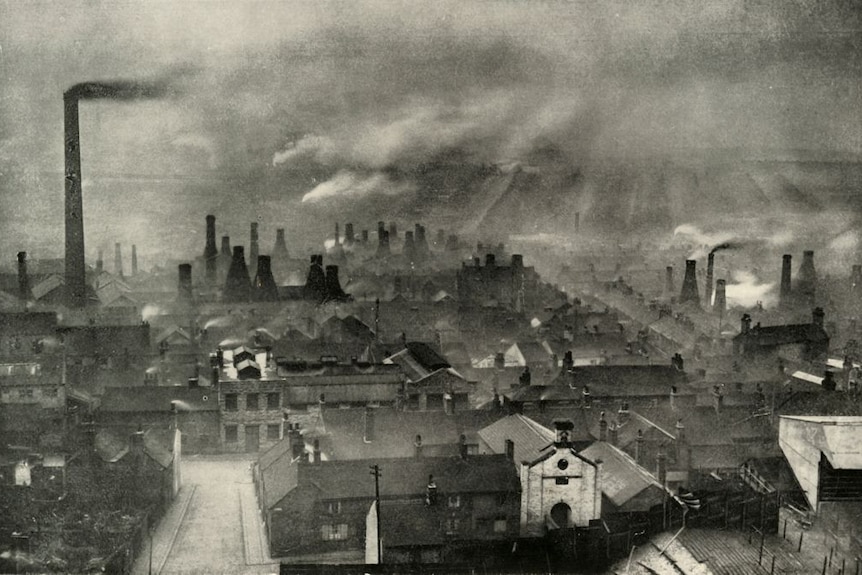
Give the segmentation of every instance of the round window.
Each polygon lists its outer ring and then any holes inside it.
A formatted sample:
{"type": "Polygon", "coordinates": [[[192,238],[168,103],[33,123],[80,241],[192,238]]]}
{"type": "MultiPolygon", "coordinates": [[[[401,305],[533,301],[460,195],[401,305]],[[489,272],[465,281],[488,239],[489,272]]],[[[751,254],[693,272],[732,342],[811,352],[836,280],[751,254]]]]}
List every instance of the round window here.
{"type": "Polygon", "coordinates": [[[557,465],[560,470],[565,470],[568,466],[569,464],[567,460],[563,459],[562,459],[558,461],[557,465]]]}

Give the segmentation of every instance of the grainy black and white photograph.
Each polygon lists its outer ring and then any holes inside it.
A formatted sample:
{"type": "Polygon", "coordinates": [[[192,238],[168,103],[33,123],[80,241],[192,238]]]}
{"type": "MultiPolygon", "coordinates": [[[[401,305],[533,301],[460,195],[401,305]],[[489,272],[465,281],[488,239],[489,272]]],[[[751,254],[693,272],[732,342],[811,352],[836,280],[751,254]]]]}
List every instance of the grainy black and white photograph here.
{"type": "Polygon", "coordinates": [[[116,574],[455,575],[591,573],[605,575],[862,575],[862,5],[856,0],[469,0],[465,2],[245,0],[0,0],[0,573],[116,574]]]}

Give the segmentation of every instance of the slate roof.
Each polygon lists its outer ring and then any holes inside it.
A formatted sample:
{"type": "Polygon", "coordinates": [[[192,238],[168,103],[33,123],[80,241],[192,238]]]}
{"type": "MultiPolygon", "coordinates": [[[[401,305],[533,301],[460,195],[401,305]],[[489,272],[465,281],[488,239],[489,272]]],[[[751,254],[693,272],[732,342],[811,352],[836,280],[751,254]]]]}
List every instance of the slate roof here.
{"type": "Polygon", "coordinates": [[[600,471],[601,489],[603,494],[618,508],[623,508],[627,511],[647,511],[654,505],[661,502],[663,490],[655,477],[625,453],[607,442],[598,441],[582,451],[581,455],[593,461],[601,461],[600,471]],[[634,507],[626,506],[631,500],[649,488],[655,488],[655,497],[648,498],[634,507]]]}
{"type": "Polygon", "coordinates": [[[511,347],[517,347],[527,364],[546,363],[550,361],[552,357],[542,344],[537,342],[518,342],[511,347]]]}
{"type": "Polygon", "coordinates": [[[441,368],[418,380],[410,382],[407,389],[422,389],[426,391],[455,392],[469,392],[470,388],[469,383],[457,372],[451,368],[441,368]]]}
{"type": "Polygon", "coordinates": [[[0,333],[15,335],[40,335],[53,334],[57,328],[57,315],[53,312],[23,312],[19,313],[4,313],[0,314],[0,333]]]}
{"type": "Polygon", "coordinates": [[[519,414],[514,414],[501,419],[478,431],[479,437],[492,449],[494,453],[505,454],[506,440],[511,440],[514,444],[514,462],[531,461],[540,455],[542,451],[555,441],[555,432],[529,418],[519,414]]]}
{"type": "Polygon", "coordinates": [[[741,333],[732,338],[737,342],[743,342],[747,345],[772,346],[810,342],[828,342],[829,336],[823,328],[813,323],[807,324],[797,324],[753,327],[746,333],[741,333]]]}
{"type": "Polygon", "coordinates": [[[451,367],[447,360],[427,344],[422,342],[412,341],[408,341],[405,347],[412,357],[425,369],[429,371],[433,371],[438,369],[451,367]]]}
{"type": "Polygon", "coordinates": [[[601,396],[651,395],[668,396],[671,386],[677,386],[677,394],[691,394],[686,383],[686,374],[669,365],[609,365],[607,366],[578,366],[567,372],[562,372],[552,383],[578,387],[589,386],[592,397],[601,396]]]}
{"type": "MultiPolygon", "coordinates": [[[[209,389],[180,387],[156,386],[152,387],[111,387],[106,389],[102,397],[100,411],[114,413],[159,412],[170,413],[172,401],[177,400],[181,401],[193,411],[218,411],[218,399],[209,389]]],[[[181,405],[181,410],[187,408],[181,405]]]]}
{"type": "Polygon", "coordinates": [[[264,486],[264,504],[266,509],[271,509],[293,489],[297,486],[298,470],[299,462],[292,460],[292,452],[289,438],[285,438],[260,455],[258,459],[259,468],[264,486]]]}

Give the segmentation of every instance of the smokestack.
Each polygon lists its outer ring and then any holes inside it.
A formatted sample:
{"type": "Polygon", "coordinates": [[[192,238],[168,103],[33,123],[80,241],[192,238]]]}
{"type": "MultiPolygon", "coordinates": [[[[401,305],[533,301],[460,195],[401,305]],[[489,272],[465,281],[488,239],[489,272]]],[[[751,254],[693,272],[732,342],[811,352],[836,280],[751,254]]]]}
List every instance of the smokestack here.
{"type": "Polygon", "coordinates": [[[714,253],[708,253],[707,263],[706,280],[704,305],[708,310],[712,305],[713,284],[714,274],[714,253]]]}
{"type": "Polygon", "coordinates": [[[792,255],[788,254],[784,254],[782,257],[782,265],[780,281],[779,304],[782,307],[786,307],[791,304],[791,279],[792,273],[791,269],[792,255]]]}
{"type": "Polygon", "coordinates": [[[133,277],[137,275],[138,271],[137,256],[136,245],[132,244],[131,265],[131,276],[133,277]]]}
{"type": "Polygon", "coordinates": [[[84,237],[82,203],[80,147],[79,133],[78,96],[67,92],[64,96],[65,192],[65,285],[67,305],[74,308],[85,307],[85,280],[84,237]]]}
{"type": "Polygon", "coordinates": [[[216,219],[214,215],[206,215],[206,241],[204,253],[206,280],[207,284],[214,285],[217,281],[218,252],[216,244],[216,234],[215,223],[216,219]]]}
{"type": "Polygon", "coordinates": [[[361,236],[363,244],[367,244],[369,240],[369,232],[366,228],[366,230],[362,230],[361,236]]]}
{"type": "Polygon", "coordinates": [[[403,248],[402,253],[412,261],[415,256],[414,231],[405,231],[405,239],[403,248]]]}
{"type": "Polygon", "coordinates": [[[665,287],[665,291],[670,298],[674,292],[674,270],[673,266],[666,266],[665,287]]]}
{"type": "Polygon", "coordinates": [[[384,236],[385,232],[385,223],[382,221],[378,221],[377,225],[378,247],[382,246],[384,236]]]}
{"type": "Polygon", "coordinates": [[[426,238],[425,231],[426,233],[425,227],[417,223],[415,226],[414,242],[416,251],[418,255],[426,255],[429,251],[429,247],[426,238]]]}
{"type": "Polygon", "coordinates": [[[576,212],[575,215],[575,233],[579,233],[580,223],[580,212],[576,212]]]}
{"type": "Polygon", "coordinates": [[[26,260],[27,254],[23,251],[17,253],[18,269],[18,286],[19,298],[22,302],[26,302],[32,299],[26,260]]]}
{"type": "Polygon", "coordinates": [[[815,301],[816,281],[816,273],[814,265],[814,252],[810,250],[803,251],[803,260],[797,273],[796,290],[800,303],[809,307],[813,306],[815,301]]]}
{"type": "Polygon", "coordinates": [[[284,228],[278,228],[276,231],[276,237],[275,244],[273,249],[272,258],[281,258],[285,259],[289,258],[289,253],[287,247],[286,248],[285,232],[284,228]]]}
{"type": "Polygon", "coordinates": [[[389,236],[390,242],[394,242],[397,241],[398,237],[397,226],[396,222],[390,222],[389,227],[389,236]]]}
{"type": "Polygon", "coordinates": [[[322,264],[322,255],[312,255],[310,258],[310,267],[306,283],[303,290],[303,295],[305,299],[317,301],[324,301],[326,294],[326,280],[322,264]]]}
{"type": "Polygon", "coordinates": [[[345,245],[351,245],[355,242],[354,235],[354,228],[352,223],[345,223],[345,245]]]}
{"type": "Polygon", "coordinates": [[[714,304],[713,309],[722,315],[726,310],[726,280],[722,279],[716,280],[716,286],[714,304]]]}
{"type": "Polygon", "coordinates": [[[686,260],[686,269],[680,296],[680,303],[692,303],[699,306],[700,300],[698,290],[696,274],[696,260],[686,260]]]}
{"type": "Polygon", "coordinates": [[[335,241],[334,245],[336,246],[340,245],[340,227],[338,222],[335,222],[335,230],[334,237],[335,241]]]}
{"type": "Polygon", "coordinates": [[[850,289],[854,292],[859,291],[862,286],[862,265],[857,264],[852,266],[851,277],[851,282],[850,289]]]}
{"type": "Polygon", "coordinates": [[[192,281],[192,268],[191,264],[186,263],[178,265],[178,291],[177,302],[189,303],[193,300],[192,281]]]}
{"type": "Polygon", "coordinates": [[[258,233],[258,223],[253,221],[250,225],[250,263],[253,267],[248,272],[253,276],[256,272],[257,259],[259,254],[258,233]]]}
{"type": "Polygon", "coordinates": [[[121,278],[123,277],[123,271],[121,249],[121,243],[115,243],[115,262],[114,266],[115,270],[115,274],[121,278]]]}
{"type": "Polygon", "coordinates": [[[232,259],[225,283],[223,294],[223,300],[226,302],[245,302],[249,300],[251,287],[249,273],[244,256],[244,246],[234,246],[232,259]]]}
{"type": "Polygon", "coordinates": [[[221,249],[220,254],[224,259],[224,257],[231,258],[232,256],[232,250],[230,244],[230,238],[227,234],[221,237],[221,249]]]}
{"type": "Polygon", "coordinates": [[[347,299],[347,295],[342,289],[340,285],[337,265],[326,265],[325,272],[326,300],[343,301],[347,299]]]}
{"type": "Polygon", "coordinates": [[[378,249],[376,253],[377,257],[384,257],[390,255],[389,232],[381,228],[379,231],[380,236],[379,237],[378,249]]]}
{"type": "Polygon", "coordinates": [[[253,285],[252,294],[252,298],[256,301],[278,301],[278,291],[276,283],[271,270],[271,260],[270,256],[260,255],[258,259],[257,271],[253,285]]]}

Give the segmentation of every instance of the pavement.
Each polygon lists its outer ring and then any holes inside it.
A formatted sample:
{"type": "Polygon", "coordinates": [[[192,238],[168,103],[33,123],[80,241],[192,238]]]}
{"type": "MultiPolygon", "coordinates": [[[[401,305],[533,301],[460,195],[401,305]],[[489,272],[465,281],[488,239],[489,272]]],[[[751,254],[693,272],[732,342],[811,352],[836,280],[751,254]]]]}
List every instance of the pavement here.
{"type": "Polygon", "coordinates": [[[152,572],[149,561],[149,545],[144,546],[133,568],[133,574],[138,575],[179,573],[238,574],[278,573],[279,565],[269,557],[269,548],[260,514],[258,510],[250,467],[251,457],[191,456],[183,459],[183,485],[176,499],[158,525],[152,537],[153,551],[152,572]]]}

